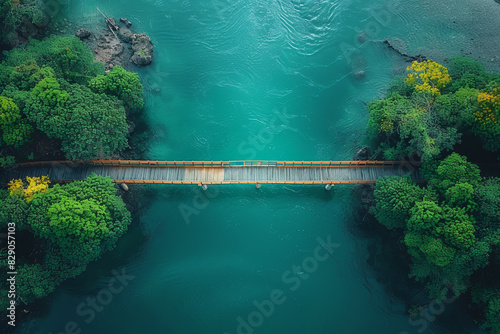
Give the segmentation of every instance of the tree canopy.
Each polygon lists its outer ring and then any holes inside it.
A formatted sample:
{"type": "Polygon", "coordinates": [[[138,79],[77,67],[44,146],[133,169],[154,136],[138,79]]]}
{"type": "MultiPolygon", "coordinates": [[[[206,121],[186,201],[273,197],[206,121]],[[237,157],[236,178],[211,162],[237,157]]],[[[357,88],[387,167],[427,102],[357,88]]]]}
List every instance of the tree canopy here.
{"type": "Polygon", "coordinates": [[[376,154],[385,159],[394,160],[410,157],[415,152],[425,160],[430,158],[441,157],[452,151],[456,144],[460,144],[464,135],[474,135],[482,141],[484,150],[497,151],[500,147],[500,75],[486,73],[482,65],[469,58],[459,57],[450,60],[449,69],[442,65],[432,61],[415,62],[408,68],[404,80],[400,78],[392,85],[386,98],[371,102],[368,106],[369,114],[368,129],[370,136],[377,145],[376,154]]]}
{"type": "Polygon", "coordinates": [[[118,239],[127,229],[131,221],[131,216],[121,198],[117,196],[117,191],[113,180],[93,174],[83,181],[48,187],[49,181],[46,177],[23,180],[11,180],[9,192],[1,192],[0,203],[4,209],[0,211],[0,226],[14,221],[18,232],[26,230],[46,243],[45,256],[42,263],[34,263],[24,260],[17,270],[18,293],[24,301],[32,301],[50,293],[64,280],[78,275],[85,270],[88,263],[96,260],[105,252],[114,248],[118,239]]]}
{"type": "Polygon", "coordinates": [[[423,161],[420,171],[427,182],[425,186],[417,185],[407,177],[388,177],[377,180],[374,191],[375,203],[372,209],[376,219],[386,227],[400,232],[411,261],[410,276],[425,284],[430,298],[443,299],[442,290],[451,288],[456,297],[472,289],[473,300],[483,312],[482,327],[500,334],[499,311],[499,296],[498,271],[491,270],[500,266],[500,178],[483,178],[479,167],[464,156],[452,151],[462,134],[475,135],[482,141],[484,150],[498,151],[499,135],[496,124],[500,101],[497,96],[500,91],[494,76],[488,74],[473,60],[454,59],[450,72],[451,80],[446,79],[440,86],[434,81],[447,75],[442,67],[437,67],[434,74],[416,75],[421,71],[426,71],[428,64],[413,68],[405,84],[414,90],[406,93],[402,86],[392,85],[392,94],[385,99],[372,102],[368,107],[370,114],[368,129],[379,143],[378,153],[383,157],[391,159],[408,157],[412,152],[419,151],[423,161]],[[481,284],[488,283],[487,287],[476,285],[475,276],[483,278],[481,284]],[[439,138],[449,138],[448,143],[444,145],[439,138]],[[430,86],[432,91],[425,92],[430,86]]]}
{"type": "MultiPolygon", "coordinates": [[[[60,143],[66,158],[73,160],[116,157],[128,147],[129,127],[126,116],[126,110],[137,112],[145,105],[142,95],[143,87],[137,74],[128,72],[118,65],[105,75],[102,63],[95,62],[93,52],[75,36],[51,36],[41,41],[31,39],[24,50],[14,49],[5,53],[6,58],[0,65],[0,125],[2,143],[13,148],[18,148],[30,142],[34,133],[42,133],[60,143]]],[[[1,159],[0,164],[5,165],[11,160],[1,159]]]]}

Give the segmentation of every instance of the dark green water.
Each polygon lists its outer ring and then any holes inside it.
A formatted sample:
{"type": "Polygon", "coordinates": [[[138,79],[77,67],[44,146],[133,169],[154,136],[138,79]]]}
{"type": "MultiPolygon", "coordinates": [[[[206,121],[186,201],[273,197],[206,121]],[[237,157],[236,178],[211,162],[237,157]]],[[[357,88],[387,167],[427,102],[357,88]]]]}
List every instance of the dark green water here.
{"type": "MultiPolygon", "coordinates": [[[[155,44],[155,62],[150,68],[138,70],[146,87],[147,116],[154,133],[149,159],[190,160],[245,159],[330,160],[350,159],[360,143],[367,118],[364,103],[384,93],[385,86],[407,65],[380,41],[390,39],[403,53],[428,55],[438,61],[463,52],[485,61],[491,69],[499,69],[498,49],[490,42],[500,19],[500,6],[493,1],[396,1],[268,0],[226,0],[88,1],[69,1],[67,10],[70,18],[91,29],[102,19],[95,9],[96,5],[113,17],[128,17],[136,31],[148,33],[155,44]],[[365,70],[365,76],[358,81],[353,73],[365,70]],[[364,32],[364,45],[357,37],[364,32]]],[[[195,187],[158,186],[140,189],[149,204],[113,253],[89,267],[88,273],[68,282],[47,300],[45,312],[39,317],[31,316],[18,333],[72,333],[74,325],[84,333],[129,333],[218,334],[238,332],[239,317],[246,322],[238,333],[375,333],[481,333],[461,311],[460,302],[451,303],[423,323],[411,324],[405,312],[406,306],[393,289],[399,282],[383,283],[406,275],[408,268],[385,263],[380,242],[358,226],[362,217],[356,216],[352,188],[344,186],[327,193],[322,187],[288,186],[232,186],[210,187],[205,195],[195,187]],[[121,291],[109,292],[112,270],[127,273],[129,279],[121,291]],[[318,247],[318,238],[330,241],[331,256],[326,256],[324,248],[318,247]],[[97,298],[98,304],[92,312],[87,298],[97,298]],[[255,303],[266,306],[259,316],[255,303]],[[265,299],[277,302],[271,307],[265,299]]],[[[426,301],[421,293],[412,300],[426,301]]]]}

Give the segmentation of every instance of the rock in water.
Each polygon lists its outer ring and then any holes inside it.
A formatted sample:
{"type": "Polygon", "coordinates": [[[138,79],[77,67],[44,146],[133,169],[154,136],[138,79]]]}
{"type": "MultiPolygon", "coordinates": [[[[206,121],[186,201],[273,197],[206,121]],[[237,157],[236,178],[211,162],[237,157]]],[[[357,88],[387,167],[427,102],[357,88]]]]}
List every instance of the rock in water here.
{"type": "Polygon", "coordinates": [[[89,30],[82,28],[78,30],[75,35],[80,39],[82,40],[90,37],[91,36],[91,32],[89,30]]]}
{"type": "Polygon", "coordinates": [[[365,146],[356,152],[353,158],[355,160],[367,160],[369,159],[371,155],[370,148],[366,146],[365,146]]]}
{"type": "Polygon", "coordinates": [[[152,63],[153,57],[153,45],[150,38],[144,34],[133,34],[131,37],[131,41],[132,45],[131,46],[134,52],[133,56],[131,57],[130,61],[139,66],[146,66],[152,63]]]}
{"type": "Polygon", "coordinates": [[[119,27],[116,22],[114,18],[111,18],[107,19],[107,21],[113,30],[119,30],[119,27]]]}
{"type": "Polygon", "coordinates": [[[123,41],[127,43],[128,43],[131,41],[131,37],[133,34],[129,29],[125,28],[121,28],[118,32],[118,37],[123,41]]]}
{"type": "Polygon", "coordinates": [[[363,70],[359,70],[361,71],[357,71],[353,73],[354,77],[356,80],[360,80],[364,78],[366,74],[367,73],[363,70]]]}
{"type": "Polygon", "coordinates": [[[130,27],[132,24],[128,19],[124,18],[120,18],[120,22],[124,23],[128,29],[129,27],[130,29],[130,27]]]}
{"type": "Polygon", "coordinates": [[[118,59],[120,54],[123,52],[124,48],[122,43],[112,35],[108,33],[108,35],[99,36],[97,46],[98,47],[94,50],[95,54],[96,60],[106,64],[112,63],[113,64],[118,64],[120,63],[118,59]]]}
{"type": "Polygon", "coordinates": [[[122,183],[120,185],[123,190],[125,191],[129,191],[129,187],[126,185],[128,184],[122,183]]]}

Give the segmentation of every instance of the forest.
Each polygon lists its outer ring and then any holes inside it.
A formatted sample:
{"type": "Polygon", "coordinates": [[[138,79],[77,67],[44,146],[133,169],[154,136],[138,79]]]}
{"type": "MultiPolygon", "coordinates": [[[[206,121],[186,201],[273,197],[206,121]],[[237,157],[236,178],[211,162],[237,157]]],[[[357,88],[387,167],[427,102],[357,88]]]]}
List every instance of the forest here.
{"type": "Polygon", "coordinates": [[[410,276],[425,284],[430,299],[441,301],[447,298],[446,291],[451,289],[456,297],[463,295],[471,300],[479,310],[481,327],[495,333],[500,333],[500,287],[498,280],[500,261],[500,180],[497,169],[500,143],[500,76],[486,72],[481,64],[469,58],[461,57],[450,59],[448,68],[433,61],[415,62],[407,68],[406,75],[395,80],[388,91],[387,97],[370,103],[368,107],[370,114],[368,132],[379,156],[383,159],[394,160],[401,158],[413,162],[425,181],[417,184],[408,177],[391,177],[378,179],[374,191],[375,203],[371,209],[377,220],[388,229],[399,231],[400,242],[404,243],[411,262],[410,276]]]}
{"type": "MultiPolygon", "coordinates": [[[[10,168],[17,163],[32,160],[50,160],[56,158],[75,160],[118,157],[129,145],[129,118],[140,113],[144,105],[143,88],[138,75],[118,66],[105,73],[103,64],[95,61],[93,52],[78,37],[53,35],[37,40],[26,29],[33,25],[44,27],[46,18],[35,1],[21,1],[1,0],[0,5],[0,21],[2,25],[0,43],[4,50],[0,62],[0,169],[10,168]]],[[[85,181],[52,185],[47,177],[29,177],[24,180],[11,180],[6,189],[0,190],[0,230],[6,230],[8,225],[14,223],[17,237],[23,241],[17,243],[16,256],[17,274],[16,279],[18,303],[31,303],[53,292],[60,283],[82,273],[90,262],[97,260],[104,253],[114,248],[119,237],[123,235],[131,222],[131,216],[112,179],[91,174],[85,181]]],[[[1,249],[0,294],[7,296],[7,247],[1,249]]],[[[10,302],[2,297],[1,306],[4,311],[10,302]]]]}

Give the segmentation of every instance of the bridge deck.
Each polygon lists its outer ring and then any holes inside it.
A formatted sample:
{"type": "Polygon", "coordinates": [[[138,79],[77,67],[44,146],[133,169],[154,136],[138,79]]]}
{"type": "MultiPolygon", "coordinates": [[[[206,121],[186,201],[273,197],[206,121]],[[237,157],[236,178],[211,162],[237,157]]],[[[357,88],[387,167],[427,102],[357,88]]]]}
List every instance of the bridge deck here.
{"type": "Polygon", "coordinates": [[[334,162],[293,162],[284,162],[280,164],[276,162],[267,162],[263,163],[247,162],[235,164],[228,162],[205,162],[194,166],[189,163],[161,164],[154,162],[133,164],[104,161],[92,162],[51,162],[22,164],[17,168],[6,174],[7,179],[22,178],[29,176],[39,176],[48,175],[52,181],[65,181],[82,180],[93,173],[104,176],[109,176],[118,183],[151,183],[174,184],[216,184],[261,183],[303,184],[373,183],[380,177],[396,175],[400,176],[409,174],[414,180],[420,180],[417,170],[410,171],[398,162],[334,162]]]}

